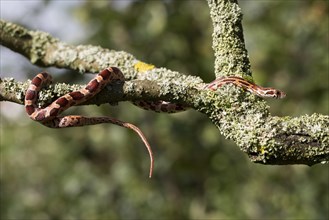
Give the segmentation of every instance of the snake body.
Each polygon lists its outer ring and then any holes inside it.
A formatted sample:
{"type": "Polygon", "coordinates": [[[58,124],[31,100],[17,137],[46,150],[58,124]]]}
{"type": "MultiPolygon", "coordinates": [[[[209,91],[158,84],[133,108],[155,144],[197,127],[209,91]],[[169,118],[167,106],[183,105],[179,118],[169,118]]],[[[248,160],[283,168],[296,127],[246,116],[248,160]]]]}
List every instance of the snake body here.
{"type": "Polygon", "coordinates": [[[214,91],[226,84],[233,84],[250,92],[260,97],[265,98],[283,98],[287,95],[284,92],[273,88],[262,87],[246,80],[240,77],[232,76],[227,76],[229,77],[225,77],[219,78],[210,83],[205,86],[206,89],[209,89],[214,91]]]}
{"type": "MultiPolygon", "coordinates": [[[[84,102],[90,99],[102,90],[107,84],[118,82],[123,82],[125,81],[123,73],[117,67],[110,67],[103,70],[94,77],[83,89],[65,94],[54,101],[51,104],[44,108],[38,108],[37,103],[39,91],[44,87],[48,85],[52,82],[52,78],[48,73],[44,72],[37,74],[32,80],[25,94],[25,110],[31,119],[51,128],[60,128],[73,127],[98,124],[103,123],[112,123],[132,130],[138,134],[148,151],[150,159],[150,168],[149,177],[152,177],[154,162],[152,150],[145,136],[139,128],[132,124],[109,117],[87,117],[78,115],[58,116],[64,111],[70,107],[84,102]]],[[[220,78],[215,80],[204,87],[204,89],[209,89],[214,91],[226,84],[233,84],[246,90],[258,96],[262,97],[281,98],[285,97],[285,93],[273,88],[265,88],[247,81],[240,77],[230,76],[231,77],[220,78]]],[[[160,112],[172,113],[187,110],[186,106],[179,104],[162,101],[144,101],[134,101],[134,104],[144,109],[160,112]]]]}

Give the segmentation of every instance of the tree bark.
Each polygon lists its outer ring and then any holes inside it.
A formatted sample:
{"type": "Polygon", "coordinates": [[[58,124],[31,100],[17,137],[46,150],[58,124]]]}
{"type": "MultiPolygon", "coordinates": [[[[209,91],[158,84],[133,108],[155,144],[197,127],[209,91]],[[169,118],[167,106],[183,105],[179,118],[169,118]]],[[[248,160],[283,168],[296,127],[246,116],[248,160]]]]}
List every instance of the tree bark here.
{"type": "MultiPolygon", "coordinates": [[[[181,103],[207,115],[225,137],[234,141],[249,157],[253,162],[265,164],[304,164],[311,165],[329,161],[329,119],[327,115],[313,114],[293,118],[288,116],[282,117],[270,116],[269,107],[264,100],[231,85],[224,86],[215,92],[202,89],[205,84],[200,78],[186,75],[163,68],[158,68],[140,61],[130,54],[122,51],[115,51],[89,45],[83,45],[75,46],[66,44],[44,32],[32,31],[18,25],[1,20],[0,24],[1,30],[0,36],[1,44],[23,55],[34,64],[45,67],[49,66],[76,70],[82,73],[87,72],[95,73],[109,66],[115,66],[121,69],[125,75],[126,81],[123,86],[117,85],[109,87],[89,101],[83,104],[92,104],[115,103],[120,101],[149,100],[161,100],[181,103]]],[[[245,46],[241,22],[242,14],[236,0],[208,0],[211,18],[214,26],[213,39],[213,47],[216,59],[214,64],[216,77],[231,75],[238,75],[252,81],[251,75],[250,64],[245,46]]],[[[18,82],[13,79],[1,79],[0,84],[0,101],[8,101],[23,104],[27,83],[18,82]]],[[[55,98],[82,87],[81,85],[56,84],[43,91],[40,95],[40,106],[48,104],[55,98]]]]}

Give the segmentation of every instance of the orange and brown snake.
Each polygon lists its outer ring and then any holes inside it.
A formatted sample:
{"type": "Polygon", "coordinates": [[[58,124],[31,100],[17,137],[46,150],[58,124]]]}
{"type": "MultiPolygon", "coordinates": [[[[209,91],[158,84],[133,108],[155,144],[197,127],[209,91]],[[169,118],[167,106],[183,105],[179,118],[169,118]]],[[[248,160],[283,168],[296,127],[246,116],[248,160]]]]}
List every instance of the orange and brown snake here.
{"type": "MultiPolygon", "coordinates": [[[[102,90],[106,85],[118,81],[123,82],[125,81],[123,73],[117,67],[110,67],[103,70],[98,74],[81,90],[71,92],[58,98],[45,108],[38,108],[37,106],[38,94],[41,89],[51,83],[52,79],[48,73],[44,72],[37,74],[32,80],[25,94],[25,108],[27,113],[31,119],[37,121],[46,126],[52,128],[60,128],[73,127],[98,124],[103,123],[110,123],[131,129],[137,133],[145,145],[148,151],[150,159],[150,166],[149,177],[152,177],[154,162],[152,150],[145,136],[139,128],[132,124],[109,117],[87,117],[78,115],[58,116],[64,111],[70,107],[84,102],[90,99],[102,90]]],[[[225,77],[217,79],[205,86],[204,89],[216,90],[220,87],[226,84],[233,84],[261,97],[284,98],[286,93],[272,88],[265,88],[247,81],[242,78],[234,76],[225,77]]],[[[170,113],[182,111],[188,109],[184,105],[161,101],[135,101],[134,104],[144,109],[151,110],[158,112],[163,112],[170,113]]]]}

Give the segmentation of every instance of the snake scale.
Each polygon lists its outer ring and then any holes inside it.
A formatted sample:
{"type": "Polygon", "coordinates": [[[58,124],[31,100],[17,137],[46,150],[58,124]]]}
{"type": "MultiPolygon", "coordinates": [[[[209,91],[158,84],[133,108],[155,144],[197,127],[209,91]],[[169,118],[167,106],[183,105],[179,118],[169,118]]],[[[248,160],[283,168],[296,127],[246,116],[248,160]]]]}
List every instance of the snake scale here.
{"type": "MultiPolygon", "coordinates": [[[[58,116],[64,111],[70,107],[84,102],[90,99],[102,90],[107,85],[118,81],[122,82],[126,81],[123,74],[118,67],[110,67],[99,72],[83,89],[68,93],[58,98],[45,108],[38,108],[37,103],[39,90],[48,85],[52,82],[52,78],[47,72],[42,72],[36,75],[32,80],[25,94],[25,110],[31,119],[51,128],[60,128],[73,127],[98,124],[103,123],[110,123],[130,129],[137,133],[146,147],[148,151],[150,159],[150,166],[149,177],[152,176],[154,161],[151,147],[142,131],[136,126],[130,123],[121,121],[110,117],[87,117],[78,115],[58,116]]],[[[242,78],[234,76],[225,77],[217,79],[205,86],[204,89],[209,89],[214,91],[226,84],[233,84],[261,97],[284,98],[286,93],[272,88],[265,88],[247,81],[242,78]]],[[[172,113],[188,109],[184,105],[161,101],[135,101],[134,104],[144,109],[159,112],[163,112],[172,113]]]]}

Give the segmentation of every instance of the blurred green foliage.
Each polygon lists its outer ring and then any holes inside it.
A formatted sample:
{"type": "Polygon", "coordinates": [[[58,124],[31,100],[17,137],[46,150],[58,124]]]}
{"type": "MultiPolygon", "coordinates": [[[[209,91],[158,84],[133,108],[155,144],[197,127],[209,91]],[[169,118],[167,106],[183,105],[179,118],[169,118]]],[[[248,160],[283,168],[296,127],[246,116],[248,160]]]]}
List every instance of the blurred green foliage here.
{"type": "MultiPolygon", "coordinates": [[[[300,165],[290,166],[265,166],[251,163],[235,144],[223,138],[213,124],[203,115],[192,110],[170,115],[147,112],[127,103],[120,103],[117,107],[103,106],[76,107],[68,111],[75,114],[92,115],[108,115],[131,122],[141,127],[151,143],[155,154],[155,169],[153,179],[147,179],[149,162],[147,153],[138,137],[130,131],[113,125],[102,125],[69,129],[52,130],[29,120],[23,111],[18,118],[8,117],[11,106],[2,107],[1,116],[1,219],[84,219],[88,220],[107,219],[329,219],[329,179],[328,164],[309,167],[300,165]]],[[[328,1],[239,1],[244,15],[243,26],[255,81],[263,86],[272,86],[286,91],[288,95],[285,100],[269,100],[271,114],[296,116],[316,112],[328,114],[329,48],[328,1]]],[[[207,81],[213,80],[212,26],[206,1],[168,1],[85,1],[71,11],[87,31],[84,43],[130,52],[143,61],[200,77],[207,81]],[[126,2],[124,7],[117,2],[126,2]]],[[[77,78],[63,76],[65,81],[81,79],[81,75],[71,75],[77,78]]],[[[40,11],[53,1],[46,1],[46,5],[40,5],[40,11]]]]}

